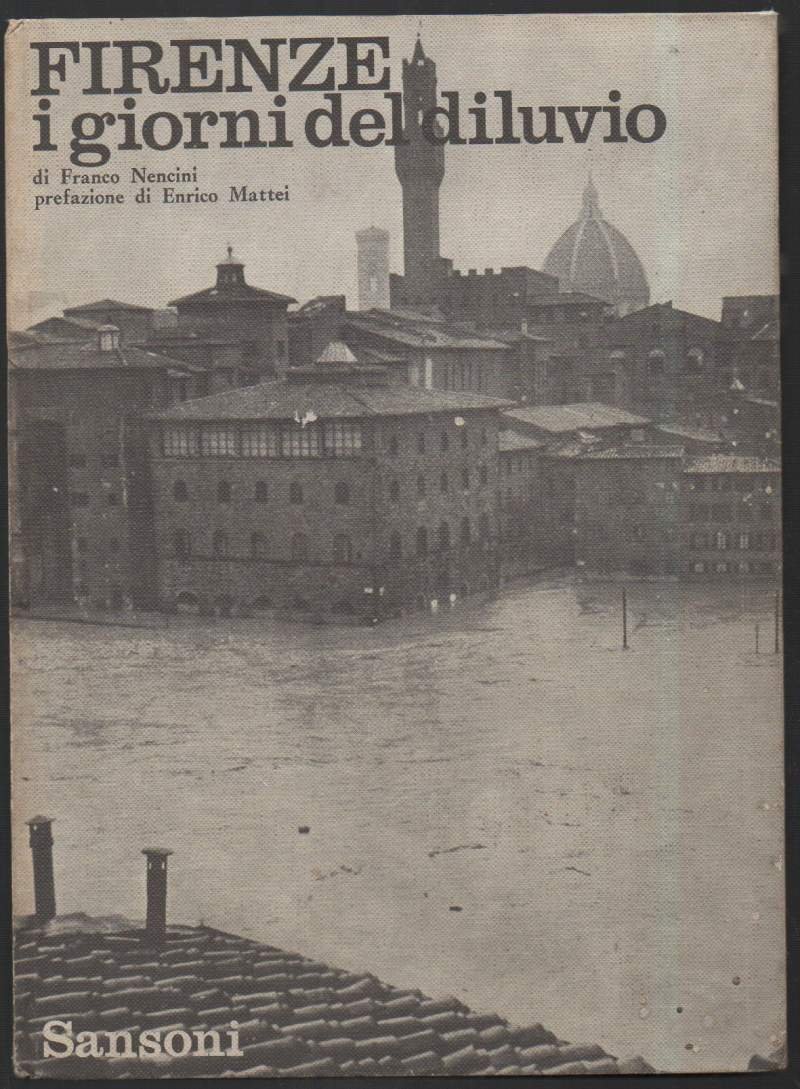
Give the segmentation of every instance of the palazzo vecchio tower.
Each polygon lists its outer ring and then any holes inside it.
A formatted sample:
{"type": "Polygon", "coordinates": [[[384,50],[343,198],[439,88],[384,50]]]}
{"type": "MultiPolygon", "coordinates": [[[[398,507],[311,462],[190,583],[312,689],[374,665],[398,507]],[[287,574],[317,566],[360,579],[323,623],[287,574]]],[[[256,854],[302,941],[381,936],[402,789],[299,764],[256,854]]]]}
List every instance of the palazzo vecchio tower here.
{"type": "Polygon", "coordinates": [[[444,147],[427,141],[421,130],[422,113],[437,106],[437,83],[435,62],[426,56],[418,35],[411,60],[402,60],[402,73],[405,143],[395,146],[395,169],[403,192],[404,294],[409,305],[428,303],[433,299],[440,272],[439,208],[439,191],[444,175],[444,147]]]}

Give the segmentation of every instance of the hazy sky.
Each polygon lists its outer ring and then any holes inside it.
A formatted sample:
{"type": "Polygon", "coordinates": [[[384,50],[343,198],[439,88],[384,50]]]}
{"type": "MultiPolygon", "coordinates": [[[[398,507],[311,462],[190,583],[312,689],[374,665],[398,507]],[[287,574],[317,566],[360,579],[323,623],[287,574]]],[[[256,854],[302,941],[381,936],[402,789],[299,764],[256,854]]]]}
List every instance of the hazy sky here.
{"type": "MultiPolygon", "coordinates": [[[[644,262],[653,301],[665,301],[718,318],[721,296],[777,291],[777,195],[774,19],[767,14],[663,15],[424,16],[421,31],[426,52],[437,62],[439,90],[460,90],[470,106],[474,92],[511,88],[517,105],[607,105],[609,90],[619,89],[623,106],[654,102],[667,113],[668,131],[656,144],[605,144],[592,134],[586,144],[448,147],[441,199],[441,251],[463,269],[525,264],[539,269],[552,243],[578,215],[587,172],[591,166],[605,216],[627,236],[644,262]]],[[[60,151],[34,154],[32,40],[151,38],[166,44],[170,38],[389,34],[393,89],[400,89],[400,63],[412,50],[419,19],[402,17],[51,21],[17,27],[7,38],[14,73],[9,77],[10,315],[14,329],[71,305],[106,296],[157,306],[210,283],[228,241],[245,262],[248,281],[305,300],[317,294],[344,293],[356,305],[355,230],[374,222],[392,233],[392,270],[402,271],[401,195],[390,148],[308,149],[298,119],[323,102],[320,93],[294,93],[289,99],[294,149],[228,150],[209,151],[116,152],[103,170],[119,170],[129,204],[120,207],[57,207],[33,211],[33,195],[43,191],[30,183],[35,169],[48,164],[53,177],[68,163],[68,123],[76,112],[102,109],[123,110],[121,98],[81,96],[76,78],[53,103],[51,113],[62,136],[60,151]],[[164,170],[199,166],[201,188],[220,191],[217,205],[133,205],[130,166],[164,170]],[[289,203],[227,204],[228,186],[290,187],[289,203]]],[[[272,107],[272,94],[139,96],[139,120],[156,110],[240,109],[272,107]]],[[[380,93],[343,95],[347,113],[358,106],[387,107],[380,93]]]]}

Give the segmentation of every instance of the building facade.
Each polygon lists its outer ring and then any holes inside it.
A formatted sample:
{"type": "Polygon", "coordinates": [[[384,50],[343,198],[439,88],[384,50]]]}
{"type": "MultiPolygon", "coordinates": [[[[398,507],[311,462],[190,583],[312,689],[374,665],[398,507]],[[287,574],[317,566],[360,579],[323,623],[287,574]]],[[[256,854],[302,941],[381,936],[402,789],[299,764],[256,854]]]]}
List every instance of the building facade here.
{"type": "Polygon", "coordinates": [[[225,611],[273,608],[303,612],[377,616],[497,585],[497,428],[502,401],[475,393],[450,394],[392,386],[379,368],[358,366],[345,345],[334,345],[315,366],[290,370],[286,381],[263,384],[177,405],[153,419],[151,451],[156,519],[159,597],[165,606],[225,611]]]}
{"type": "Polygon", "coordinates": [[[781,488],[780,465],[778,461],[761,457],[719,454],[688,459],[683,474],[681,519],[683,536],[682,574],[689,578],[730,578],[755,576],[775,576],[781,572],[781,488]]]}

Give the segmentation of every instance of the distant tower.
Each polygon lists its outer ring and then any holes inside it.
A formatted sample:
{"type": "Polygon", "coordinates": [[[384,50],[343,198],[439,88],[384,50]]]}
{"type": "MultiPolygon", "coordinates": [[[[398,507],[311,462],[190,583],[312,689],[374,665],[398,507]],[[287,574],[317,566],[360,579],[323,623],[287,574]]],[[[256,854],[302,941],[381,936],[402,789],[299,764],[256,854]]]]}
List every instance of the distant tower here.
{"type": "Polygon", "coordinates": [[[356,232],[358,275],[358,288],[359,310],[366,310],[374,308],[390,308],[389,283],[389,233],[381,228],[372,226],[356,232]]]}
{"type": "Polygon", "coordinates": [[[402,70],[405,144],[395,146],[395,169],[403,191],[403,223],[405,288],[410,303],[429,301],[433,295],[437,278],[440,253],[439,228],[439,191],[444,175],[444,147],[430,142],[423,137],[420,124],[424,112],[437,106],[436,64],[425,54],[418,34],[411,61],[403,59],[402,70]]]}

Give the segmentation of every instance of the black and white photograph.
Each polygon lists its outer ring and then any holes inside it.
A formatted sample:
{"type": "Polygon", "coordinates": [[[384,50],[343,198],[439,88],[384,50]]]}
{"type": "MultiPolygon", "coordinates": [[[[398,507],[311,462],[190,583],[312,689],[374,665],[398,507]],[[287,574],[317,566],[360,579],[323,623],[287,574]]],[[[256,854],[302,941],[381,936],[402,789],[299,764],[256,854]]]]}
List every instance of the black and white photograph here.
{"type": "Polygon", "coordinates": [[[14,1068],[18,1077],[58,1079],[673,1074],[781,1070],[786,1064],[782,558],[776,14],[763,12],[570,14],[532,15],[278,15],[259,17],[12,20],[6,34],[9,577],[11,622],[14,1068]]]}

